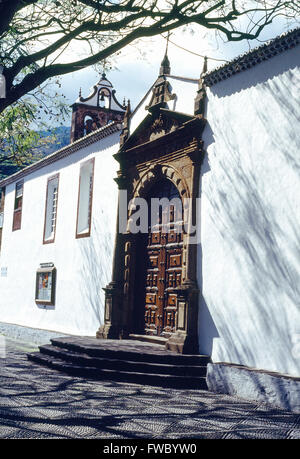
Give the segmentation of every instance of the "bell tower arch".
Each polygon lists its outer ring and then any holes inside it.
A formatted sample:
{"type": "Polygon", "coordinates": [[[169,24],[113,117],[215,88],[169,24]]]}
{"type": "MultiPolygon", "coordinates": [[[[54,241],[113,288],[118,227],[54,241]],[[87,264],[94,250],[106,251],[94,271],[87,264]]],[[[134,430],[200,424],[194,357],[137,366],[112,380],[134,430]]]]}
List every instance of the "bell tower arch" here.
{"type": "Polygon", "coordinates": [[[126,109],[125,105],[118,102],[115,94],[116,92],[111,82],[106,78],[106,74],[104,72],[97,84],[93,86],[91,93],[87,98],[82,97],[80,89],[78,98],[72,106],[71,140],[73,142],[95,130],[113,121],[121,121],[122,123],[126,109]]]}

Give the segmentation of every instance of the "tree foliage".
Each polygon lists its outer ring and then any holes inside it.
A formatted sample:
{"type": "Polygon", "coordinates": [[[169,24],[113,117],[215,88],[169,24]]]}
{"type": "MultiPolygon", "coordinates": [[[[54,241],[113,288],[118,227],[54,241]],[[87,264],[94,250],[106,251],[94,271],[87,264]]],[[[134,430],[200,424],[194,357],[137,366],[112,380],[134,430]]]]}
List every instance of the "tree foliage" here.
{"type": "Polygon", "coordinates": [[[19,168],[27,165],[39,159],[46,154],[56,140],[55,129],[50,127],[53,126],[52,121],[56,124],[63,124],[70,109],[64,101],[64,96],[61,95],[57,86],[61,86],[59,80],[52,81],[50,80],[43,85],[38,87],[32,92],[8,106],[0,115],[0,172],[4,169],[11,169],[13,166],[19,168]],[[41,134],[42,130],[49,132],[45,136],[41,134]]]}
{"type": "MultiPolygon", "coordinates": [[[[40,113],[40,107],[29,98],[25,98],[14,103],[6,109],[0,117],[0,130],[1,134],[0,141],[0,170],[4,169],[11,166],[22,167],[42,157],[47,149],[55,140],[55,135],[50,131],[47,136],[42,136],[40,132],[31,127],[40,113]]],[[[46,122],[41,121],[38,127],[47,129],[46,122]]]]}

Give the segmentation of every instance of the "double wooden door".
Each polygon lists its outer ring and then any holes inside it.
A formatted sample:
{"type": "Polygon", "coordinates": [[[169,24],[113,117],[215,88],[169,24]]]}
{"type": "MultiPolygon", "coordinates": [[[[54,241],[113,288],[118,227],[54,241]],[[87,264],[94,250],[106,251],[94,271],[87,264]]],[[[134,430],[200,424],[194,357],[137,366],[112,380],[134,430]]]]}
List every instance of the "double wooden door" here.
{"type": "MultiPolygon", "coordinates": [[[[177,207],[171,206],[165,211],[170,213],[169,222],[166,226],[163,222],[163,213],[158,220],[160,222],[153,227],[149,227],[147,246],[145,253],[146,271],[146,280],[144,300],[145,302],[145,333],[148,334],[167,337],[175,331],[177,308],[177,298],[176,287],[181,286],[182,276],[182,255],[183,237],[180,227],[181,212],[179,212],[177,207]]],[[[170,181],[166,181],[161,184],[152,192],[151,197],[166,197],[170,199],[175,197],[180,199],[176,188],[170,181]]]]}

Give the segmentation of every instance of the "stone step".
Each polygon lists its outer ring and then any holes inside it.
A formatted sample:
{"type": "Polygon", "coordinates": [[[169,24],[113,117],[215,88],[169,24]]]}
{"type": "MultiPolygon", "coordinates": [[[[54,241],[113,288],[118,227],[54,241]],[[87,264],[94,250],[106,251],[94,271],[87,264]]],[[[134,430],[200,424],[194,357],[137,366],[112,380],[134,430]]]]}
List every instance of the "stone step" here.
{"type": "Polygon", "coordinates": [[[196,355],[178,354],[169,350],[165,350],[163,346],[156,344],[141,342],[133,340],[121,340],[97,339],[86,337],[64,337],[60,338],[50,339],[53,346],[75,352],[83,353],[91,357],[94,357],[142,362],[176,365],[190,365],[205,366],[210,360],[209,356],[203,355],[196,355]]]}
{"type": "Polygon", "coordinates": [[[206,379],[203,375],[198,377],[194,376],[190,377],[173,375],[144,373],[124,371],[76,365],[75,364],[46,354],[38,353],[32,353],[27,355],[29,360],[40,365],[44,365],[48,367],[71,375],[76,376],[101,380],[105,380],[140,384],[145,385],[150,385],[163,387],[176,388],[202,389],[207,390],[206,379]]]}
{"type": "Polygon", "coordinates": [[[183,376],[187,377],[194,376],[206,376],[206,365],[187,365],[145,362],[130,360],[116,359],[112,359],[105,357],[94,357],[80,352],[76,352],[62,348],[57,347],[53,345],[44,345],[39,348],[41,353],[50,356],[85,367],[91,367],[121,371],[142,373],[149,374],[161,374],[183,376]]]}
{"type": "Polygon", "coordinates": [[[168,339],[163,337],[150,335],[131,334],[129,336],[130,339],[135,340],[151,343],[158,344],[164,346],[168,340],[168,339]]]}
{"type": "Polygon", "coordinates": [[[206,370],[207,364],[210,360],[208,356],[190,355],[183,355],[167,350],[161,344],[132,340],[101,340],[89,337],[68,336],[59,338],[51,339],[52,344],[41,346],[39,352],[28,354],[28,359],[33,362],[42,365],[73,375],[100,380],[107,380],[152,385],[163,387],[206,389],[206,370]]]}

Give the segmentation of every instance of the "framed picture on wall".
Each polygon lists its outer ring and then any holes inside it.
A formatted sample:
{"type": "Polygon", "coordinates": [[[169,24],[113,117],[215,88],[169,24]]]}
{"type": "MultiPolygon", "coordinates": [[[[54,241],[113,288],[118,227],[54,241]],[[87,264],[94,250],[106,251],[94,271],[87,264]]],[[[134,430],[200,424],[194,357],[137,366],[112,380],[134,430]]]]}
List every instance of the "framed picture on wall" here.
{"type": "Polygon", "coordinates": [[[37,304],[42,304],[55,305],[55,298],[56,276],[56,269],[53,265],[49,263],[50,264],[44,264],[37,270],[36,275],[36,283],[35,300],[37,304]]]}

